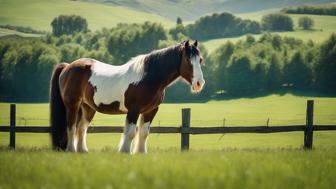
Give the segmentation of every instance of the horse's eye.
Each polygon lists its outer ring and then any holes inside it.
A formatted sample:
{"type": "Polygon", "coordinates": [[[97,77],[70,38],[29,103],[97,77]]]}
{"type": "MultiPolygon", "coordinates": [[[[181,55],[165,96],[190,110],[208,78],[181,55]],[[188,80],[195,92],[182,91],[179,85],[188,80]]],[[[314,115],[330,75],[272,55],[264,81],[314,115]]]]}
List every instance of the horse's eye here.
{"type": "Polygon", "coordinates": [[[200,64],[203,64],[203,58],[200,58],[200,64]]]}

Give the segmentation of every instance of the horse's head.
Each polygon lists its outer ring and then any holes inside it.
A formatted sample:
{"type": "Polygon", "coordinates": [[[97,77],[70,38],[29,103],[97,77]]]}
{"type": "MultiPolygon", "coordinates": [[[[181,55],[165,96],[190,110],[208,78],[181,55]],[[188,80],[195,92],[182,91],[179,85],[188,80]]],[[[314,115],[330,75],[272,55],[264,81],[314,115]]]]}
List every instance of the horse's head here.
{"type": "Polygon", "coordinates": [[[182,47],[182,58],[180,68],[180,73],[183,78],[191,85],[191,88],[192,92],[200,92],[202,89],[205,83],[205,81],[203,77],[202,69],[201,68],[201,64],[203,64],[203,57],[201,56],[199,48],[197,46],[197,42],[196,40],[193,44],[189,44],[189,41],[188,41],[181,43],[182,47]]]}

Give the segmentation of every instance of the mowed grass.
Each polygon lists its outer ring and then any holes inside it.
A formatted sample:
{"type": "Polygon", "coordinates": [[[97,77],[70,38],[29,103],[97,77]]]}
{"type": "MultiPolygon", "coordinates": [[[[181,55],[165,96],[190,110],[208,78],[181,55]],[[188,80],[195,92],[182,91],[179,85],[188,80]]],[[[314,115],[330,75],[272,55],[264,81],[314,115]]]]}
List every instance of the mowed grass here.
{"type": "MultiPolygon", "coordinates": [[[[288,32],[273,32],[271,33],[278,34],[281,36],[293,37],[305,41],[311,40],[317,43],[323,42],[328,39],[332,33],[336,32],[336,16],[311,15],[295,14],[286,14],[293,19],[294,25],[294,31],[288,32]],[[308,16],[314,20],[314,26],[312,30],[303,30],[299,28],[298,23],[298,19],[304,16],[308,16]]],[[[234,43],[240,40],[245,40],[246,35],[242,35],[244,36],[226,38],[222,38],[209,40],[202,43],[207,49],[210,53],[228,41],[230,41],[234,43]]],[[[244,14],[238,14],[239,17],[252,20],[261,21],[262,16],[271,12],[268,11],[266,12],[259,12],[244,14]]],[[[260,34],[252,35],[257,39],[262,35],[260,34]]]]}
{"type": "Polygon", "coordinates": [[[174,21],[171,21],[161,16],[143,12],[119,6],[110,6],[101,4],[78,1],[60,0],[50,0],[46,1],[42,0],[27,0],[23,1],[19,0],[0,0],[0,25],[4,25],[9,24],[9,25],[28,26],[38,30],[52,31],[51,30],[50,22],[56,17],[61,14],[69,15],[74,14],[82,16],[87,19],[90,30],[98,30],[104,27],[109,28],[114,26],[118,23],[140,23],[148,21],[161,23],[163,26],[168,27],[175,25],[174,21]]]}
{"type": "MultiPolygon", "coordinates": [[[[328,124],[336,124],[336,98],[312,97],[300,97],[287,94],[285,95],[272,95],[264,97],[254,98],[246,98],[230,100],[211,101],[206,103],[162,104],[156,117],[153,122],[152,127],[165,126],[174,126],[179,127],[181,124],[181,108],[191,108],[191,126],[196,127],[203,126],[207,127],[212,126],[247,126],[264,126],[269,118],[269,126],[288,125],[305,125],[306,99],[315,99],[314,123],[319,125],[328,124]]],[[[282,148],[280,147],[300,148],[303,143],[303,132],[292,132],[290,133],[258,134],[234,134],[196,135],[192,135],[190,144],[192,149],[211,149],[216,150],[226,148],[282,148]]],[[[47,126],[49,113],[48,108],[48,104],[17,104],[17,124],[21,126],[28,125],[47,126]]],[[[151,134],[149,140],[149,150],[154,149],[177,149],[180,145],[180,135],[176,134],[151,134]]],[[[90,150],[107,148],[116,149],[120,138],[120,134],[88,134],[88,145],[90,150]]],[[[17,145],[24,147],[50,147],[50,139],[48,134],[19,133],[17,136],[17,145]]],[[[124,123],[125,115],[106,115],[97,113],[92,124],[94,126],[108,125],[113,126],[122,126],[124,123]]],[[[314,144],[315,148],[336,146],[336,132],[326,132],[314,132],[314,144]]],[[[0,103],[0,125],[9,125],[9,103],[0,103]]],[[[4,146],[8,145],[9,137],[8,133],[0,133],[0,145],[4,146]]]]}
{"type": "Polygon", "coordinates": [[[243,150],[231,149],[216,151],[209,150],[205,151],[192,151],[184,153],[176,150],[163,151],[157,150],[145,155],[127,155],[109,151],[95,152],[87,154],[77,154],[54,152],[46,150],[22,150],[12,151],[0,150],[0,188],[118,188],[123,189],[160,188],[164,189],[179,188],[249,188],[253,189],[292,188],[316,188],[331,189],[335,187],[336,182],[334,178],[336,174],[336,153],[335,148],[325,148],[311,151],[307,151],[296,149],[271,149],[265,150],[247,149],[243,150]]]}

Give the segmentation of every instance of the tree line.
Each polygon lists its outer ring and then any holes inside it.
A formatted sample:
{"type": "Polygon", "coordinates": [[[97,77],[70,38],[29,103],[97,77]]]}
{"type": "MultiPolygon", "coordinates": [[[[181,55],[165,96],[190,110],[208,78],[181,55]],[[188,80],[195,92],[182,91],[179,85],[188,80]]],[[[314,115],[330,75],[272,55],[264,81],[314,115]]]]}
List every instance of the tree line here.
{"type": "MultiPolygon", "coordinates": [[[[224,12],[222,13],[214,13],[214,14],[202,17],[191,24],[184,26],[182,22],[182,19],[178,17],[176,27],[169,30],[169,34],[173,37],[173,39],[177,40],[184,36],[188,36],[195,39],[204,40],[227,37],[238,36],[245,34],[258,34],[262,32],[273,31],[294,31],[294,23],[291,17],[282,13],[274,13],[268,14],[263,16],[261,22],[254,21],[237,17],[230,13],[224,12]]],[[[305,17],[299,22],[299,26],[305,29],[311,29],[313,25],[312,19],[305,17]]]]}
{"type": "Polygon", "coordinates": [[[320,6],[316,5],[315,6],[311,5],[307,5],[294,7],[284,8],[282,11],[282,12],[292,14],[306,14],[323,15],[332,15],[332,16],[336,15],[336,6],[331,4],[327,4],[329,5],[320,6]]]}
{"type": "MultiPolygon", "coordinates": [[[[168,88],[166,95],[166,101],[170,102],[187,101],[204,101],[214,98],[241,96],[269,93],[287,90],[316,91],[326,94],[336,94],[336,87],[334,81],[336,81],[336,34],[331,35],[329,39],[321,44],[316,44],[311,41],[305,42],[294,38],[282,37],[265,33],[259,39],[247,34],[246,39],[233,43],[228,42],[220,47],[213,53],[208,54],[204,46],[200,45],[201,51],[206,61],[206,65],[203,70],[206,81],[205,89],[198,95],[191,94],[188,86],[180,81],[168,88]]],[[[121,24],[109,29],[105,28],[94,32],[86,30],[66,35],[49,34],[36,38],[6,37],[0,38],[0,101],[43,102],[48,101],[48,93],[50,74],[55,64],[62,62],[71,62],[82,57],[90,57],[110,64],[119,65],[124,63],[132,57],[143,53],[147,53],[153,49],[161,48],[178,43],[190,37],[180,33],[176,39],[170,32],[165,30],[161,24],[147,22],[142,24],[121,24]]]]}
{"type": "Polygon", "coordinates": [[[212,94],[218,93],[227,95],[240,96],[251,95],[281,91],[312,91],[331,94],[336,94],[336,86],[334,82],[336,78],[336,53],[335,49],[336,45],[336,34],[332,34],[329,39],[321,44],[315,44],[311,41],[305,42],[294,38],[282,37],[265,33],[258,40],[251,36],[247,36],[246,39],[235,44],[228,42],[214,52],[209,59],[209,63],[213,74],[208,76],[212,82],[212,86],[209,86],[212,94]]]}

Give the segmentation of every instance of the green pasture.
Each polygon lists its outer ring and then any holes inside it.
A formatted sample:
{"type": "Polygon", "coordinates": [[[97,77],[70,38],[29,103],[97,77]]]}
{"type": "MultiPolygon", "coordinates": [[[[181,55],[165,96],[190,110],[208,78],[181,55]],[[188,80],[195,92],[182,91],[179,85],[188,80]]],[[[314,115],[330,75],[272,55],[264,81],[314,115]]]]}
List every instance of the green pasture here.
{"type": "Polygon", "coordinates": [[[0,37],[8,35],[17,35],[23,37],[38,37],[42,35],[39,34],[31,34],[20,32],[17,31],[4,28],[0,28],[0,37]]]}
{"type": "Polygon", "coordinates": [[[221,188],[242,188],[261,189],[284,188],[288,189],[295,188],[316,189],[314,188],[333,189],[336,183],[334,177],[336,173],[336,154],[335,148],[325,148],[311,151],[306,151],[298,149],[267,149],[263,150],[253,149],[230,149],[214,151],[210,150],[204,151],[196,150],[185,153],[174,150],[158,150],[146,155],[127,155],[108,150],[86,154],[77,154],[54,152],[47,150],[26,149],[14,151],[0,150],[0,188],[85,188],[99,188],[140,189],[160,188],[164,189],[179,188],[221,188]]]}
{"type": "MultiPolygon", "coordinates": [[[[328,124],[336,125],[336,98],[316,97],[301,97],[288,94],[284,95],[272,95],[264,97],[254,98],[246,98],[230,100],[215,100],[205,103],[163,104],[153,122],[152,127],[174,126],[179,127],[181,124],[181,108],[191,108],[191,127],[206,126],[247,126],[265,126],[268,118],[269,120],[269,126],[294,125],[301,125],[305,123],[306,99],[315,99],[315,106],[314,123],[319,125],[328,124]]],[[[231,134],[201,135],[191,136],[191,149],[211,149],[236,148],[271,148],[288,147],[301,148],[303,141],[303,132],[293,132],[291,133],[257,134],[231,134]]],[[[17,124],[21,126],[48,126],[48,104],[17,104],[17,124]]],[[[180,142],[180,135],[176,134],[151,134],[149,140],[149,149],[175,149],[179,148],[180,142]]],[[[116,148],[121,134],[89,134],[88,143],[89,149],[116,148]]],[[[27,147],[44,147],[50,145],[50,140],[48,134],[33,134],[21,133],[17,135],[17,142],[18,146],[27,147]]],[[[97,113],[92,124],[94,126],[120,126],[124,124],[125,115],[106,115],[97,113]]],[[[315,132],[314,137],[314,146],[318,148],[323,147],[336,147],[336,132],[315,132]]],[[[0,125],[9,125],[9,103],[0,103],[0,125]]],[[[4,146],[8,145],[8,133],[0,133],[0,145],[4,146]]]]}
{"type": "MultiPolygon", "coordinates": [[[[311,15],[295,14],[287,14],[293,19],[294,25],[294,31],[288,32],[272,32],[280,35],[281,36],[293,37],[305,41],[311,40],[317,43],[323,42],[328,39],[332,33],[336,32],[336,16],[311,15]],[[308,16],[314,20],[314,28],[311,30],[303,30],[298,27],[298,19],[303,16],[308,16]]],[[[202,43],[207,49],[211,53],[221,45],[229,41],[234,43],[240,40],[245,40],[246,35],[242,35],[244,36],[226,38],[222,38],[209,40],[202,43]]],[[[267,11],[265,12],[257,12],[246,14],[238,14],[237,16],[241,17],[241,18],[254,20],[261,21],[262,16],[271,12],[267,11]]],[[[258,34],[253,36],[257,39],[262,35],[258,34]]]]}
{"type": "Polygon", "coordinates": [[[54,18],[61,14],[74,14],[82,16],[87,19],[89,25],[89,29],[94,30],[100,29],[104,27],[109,28],[114,26],[118,23],[141,23],[147,21],[156,22],[160,23],[166,27],[174,26],[174,21],[171,21],[161,16],[143,12],[128,8],[119,6],[110,6],[102,4],[92,3],[79,1],[59,0],[50,0],[46,1],[42,0],[27,0],[23,1],[17,0],[0,0],[0,25],[4,25],[9,24],[9,25],[28,26],[38,30],[52,31],[50,24],[53,18],[54,18]]]}
{"type": "MultiPolygon", "coordinates": [[[[113,188],[124,189],[143,188],[170,188],[240,188],[261,189],[284,188],[288,189],[300,188],[313,189],[317,188],[332,189],[336,183],[334,177],[336,173],[336,132],[323,131],[325,132],[314,132],[314,149],[310,151],[302,150],[303,138],[303,132],[297,132],[266,134],[224,134],[191,136],[190,143],[191,150],[187,152],[180,152],[180,134],[151,134],[149,138],[149,155],[133,155],[119,154],[116,149],[121,134],[88,134],[88,145],[90,152],[86,154],[78,154],[50,151],[50,140],[48,134],[41,134],[23,133],[17,134],[17,149],[13,151],[7,148],[9,139],[7,133],[0,133],[0,189],[15,188],[113,188]]],[[[265,125],[266,119],[270,118],[270,125],[281,125],[304,124],[306,99],[315,99],[315,124],[336,124],[336,98],[314,97],[301,97],[287,94],[281,96],[277,95],[255,98],[246,98],[230,100],[212,101],[205,103],[171,104],[162,104],[152,126],[179,126],[181,121],[181,108],[191,107],[191,126],[221,126],[225,117],[225,125],[235,126],[242,125],[250,126],[255,125],[265,125]]],[[[17,104],[17,123],[22,126],[27,125],[48,125],[48,104],[17,104]]],[[[92,125],[122,125],[124,116],[113,116],[97,114],[92,125]]],[[[8,125],[9,103],[0,103],[0,125],[8,125]]]]}

